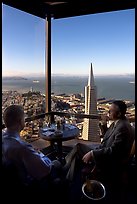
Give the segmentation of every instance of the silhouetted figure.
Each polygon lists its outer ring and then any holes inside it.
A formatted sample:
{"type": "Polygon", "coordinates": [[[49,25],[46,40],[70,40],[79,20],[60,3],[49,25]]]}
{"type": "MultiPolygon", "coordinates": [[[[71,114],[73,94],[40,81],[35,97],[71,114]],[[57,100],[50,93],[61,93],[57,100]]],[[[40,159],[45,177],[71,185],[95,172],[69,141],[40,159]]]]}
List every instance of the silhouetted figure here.
{"type": "MultiPolygon", "coordinates": [[[[5,109],[3,116],[4,122],[7,129],[3,132],[2,139],[2,157],[3,165],[8,167],[9,166],[14,166],[15,168],[23,188],[29,189],[28,194],[31,189],[34,198],[38,193],[42,194],[42,192],[46,192],[48,198],[52,191],[53,194],[53,198],[55,194],[58,200],[60,198],[59,194],[61,191],[61,182],[60,178],[62,175],[62,167],[60,162],[56,160],[52,161],[46,156],[41,152],[36,151],[30,144],[22,140],[20,136],[20,133],[23,129],[25,125],[24,118],[24,111],[22,106],[16,105],[11,105],[5,109]]],[[[14,190],[8,186],[7,185],[8,192],[14,190]]],[[[17,186],[16,193],[18,189],[22,194],[20,187],[17,186]]],[[[11,184],[14,186],[15,181],[11,184]]]]}

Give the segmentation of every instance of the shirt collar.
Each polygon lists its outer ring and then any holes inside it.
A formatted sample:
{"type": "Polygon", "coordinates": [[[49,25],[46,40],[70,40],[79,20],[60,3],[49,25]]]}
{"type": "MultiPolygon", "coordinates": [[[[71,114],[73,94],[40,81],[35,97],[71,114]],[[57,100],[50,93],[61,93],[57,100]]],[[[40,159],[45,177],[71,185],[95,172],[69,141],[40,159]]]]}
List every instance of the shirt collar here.
{"type": "Polygon", "coordinates": [[[6,129],[7,130],[3,133],[3,137],[4,136],[11,138],[10,137],[17,139],[21,140],[20,139],[20,136],[18,132],[10,131],[6,129]]]}
{"type": "Polygon", "coordinates": [[[114,122],[114,126],[116,126],[116,125],[119,120],[119,119],[115,121],[114,122]]]}

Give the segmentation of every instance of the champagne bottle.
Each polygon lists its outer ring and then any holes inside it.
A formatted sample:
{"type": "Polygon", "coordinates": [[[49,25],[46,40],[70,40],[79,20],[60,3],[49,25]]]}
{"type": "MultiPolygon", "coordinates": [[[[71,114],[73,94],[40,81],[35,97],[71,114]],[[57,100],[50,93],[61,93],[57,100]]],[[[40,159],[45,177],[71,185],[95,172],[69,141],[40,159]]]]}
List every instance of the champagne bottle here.
{"type": "Polygon", "coordinates": [[[92,186],[89,178],[86,178],[86,188],[87,192],[92,192],[92,186]]]}

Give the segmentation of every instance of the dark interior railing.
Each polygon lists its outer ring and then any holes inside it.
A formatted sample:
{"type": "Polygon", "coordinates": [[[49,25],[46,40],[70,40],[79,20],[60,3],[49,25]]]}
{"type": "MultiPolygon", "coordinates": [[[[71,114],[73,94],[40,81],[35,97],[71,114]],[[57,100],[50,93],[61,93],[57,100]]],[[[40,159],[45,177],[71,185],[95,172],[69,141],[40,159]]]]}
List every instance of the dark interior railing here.
{"type": "MultiPolygon", "coordinates": [[[[84,118],[95,119],[99,119],[99,120],[101,119],[101,115],[99,114],[87,114],[77,113],[61,112],[51,111],[53,112],[49,112],[40,114],[25,118],[25,122],[29,122],[35,120],[46,117],[46,116],[50,118],[47,119],[52,123],[55,122],[54,116],[56,115],[61,117],[65,117],[64,116],[68,118],[72,117],[79,118],[84,118]]],[[[135,118],[129,118],[130,123],[131,122],[135,122],[135,118]]],[[[2,129],[6,128],[5,127],[5,124],[2,124],[2,129]]]]}
{"type": "MultiPolygon", "coordinates": [[[[56,115],[61,117],[65,117],[64,116],[68,118],[72,117],[79,118],[83,118],[96,119],[100,119],[100,115],[94,114],[87,114],[75,113],[61,112],[57,112],[51,111],[53,112],[41,113],[43,114],[33,115],[35,116],[25,118],[25,122],[28,122],[42,118],[46,117],[45,116],[49,117],[48,119],[51,123],[55,122],[54,116],[56,115]]],[[[5,128],[5,124],[2,124],[2,129],[5,128]]]]}

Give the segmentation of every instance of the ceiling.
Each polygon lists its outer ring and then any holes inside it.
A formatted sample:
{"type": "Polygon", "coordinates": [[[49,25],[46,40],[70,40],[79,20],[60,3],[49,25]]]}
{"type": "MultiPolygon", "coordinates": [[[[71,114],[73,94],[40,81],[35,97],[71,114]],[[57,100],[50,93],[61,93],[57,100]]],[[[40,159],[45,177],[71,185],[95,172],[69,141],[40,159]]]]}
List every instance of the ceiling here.
{"type": "Polygon", "coordinates": [[[95,0],[89,1],[83,0],[79,1],[59,2],[54,1],[50,2],[46,2],[43,0],[37,0],[33,1],[27,0],[2,0],[2,4],[3,3],[7,5],[23,11],[28,13],[39,17],[45,19],[48,14],[52,14],[50,15],[55,19],[71,17],[85,15],[98,13],[115,11],[129,9],[134,9],[135,7],[135,0],[95,0]]]}

